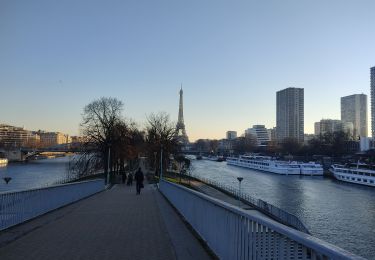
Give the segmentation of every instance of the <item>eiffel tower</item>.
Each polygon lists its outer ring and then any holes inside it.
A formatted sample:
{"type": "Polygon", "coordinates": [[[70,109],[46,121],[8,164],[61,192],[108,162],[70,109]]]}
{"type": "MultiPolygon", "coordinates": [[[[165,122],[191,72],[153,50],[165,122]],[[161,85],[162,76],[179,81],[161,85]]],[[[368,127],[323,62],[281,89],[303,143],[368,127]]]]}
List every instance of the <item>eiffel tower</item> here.
{"type": "Polygon", "coordinates": [[[188,144],[190,142],[186,133],[183,115],[183,96],[182,83],[181,86],[180,93],[179,108],[178,121],[176,127],[176,137],[180,143],[184,144],[188,144]]]}

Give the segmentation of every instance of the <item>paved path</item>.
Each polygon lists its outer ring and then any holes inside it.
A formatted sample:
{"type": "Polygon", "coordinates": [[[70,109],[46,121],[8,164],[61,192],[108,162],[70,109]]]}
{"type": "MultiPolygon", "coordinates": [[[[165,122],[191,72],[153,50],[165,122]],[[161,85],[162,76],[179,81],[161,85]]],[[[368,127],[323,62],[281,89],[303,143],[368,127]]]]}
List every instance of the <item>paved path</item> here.
{"type": "Polygon", "coordinates": [[[145,185],[141,195],[135,195],[135,187],[126,187],[122,185],[117,185],[111,189],[98,194],[11,229],[6,232],[0,233],[0,259],[118,259],[161,259],[165,260],[174,259],[211,259],[198,241],[186,227],[174,210],[152,185],[145,185]]]}
{"type": "Polygon", "coordinates": [[[215,198],[228,203],[246,210],[251,210],[253,215],[254,214],[267,218],[271,220],[272,219],[268,216],[259,211],[253,207],[249,205],[242,202],[243,201],[240,202],[235,198],[217,189],[213,188],[213,187],[202,182],[197,181],[193,180],[195,181],[190,181],[190,185],[200,192],[215,198]]]}

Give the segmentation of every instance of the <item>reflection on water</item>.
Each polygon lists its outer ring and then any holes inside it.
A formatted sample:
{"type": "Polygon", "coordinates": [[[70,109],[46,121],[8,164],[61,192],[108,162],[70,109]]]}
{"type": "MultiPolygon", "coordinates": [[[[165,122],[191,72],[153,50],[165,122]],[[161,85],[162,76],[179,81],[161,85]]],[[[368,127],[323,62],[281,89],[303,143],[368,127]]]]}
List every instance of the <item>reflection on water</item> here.
{"type": "Polygon", "coordinates": [[[198,161],[193,160],[193,172],[201,176],[238,187],[237,177],[243,177],[242,185],[243,191],[256,198],[262,199],[283,209],[299,217],[313,235],[324,240],[361,256],[371,259],[375,259],[375,188],[340,182],[333,179],[317,176],[313,177],[307,176],[285,176],[251,170],[228,165],[224,162],[198,161]]]}
{"type": "Polygon", "coordinates": [[[59,157],[61,158],[37,160],[25,163],[12,163],[8,164],[8,166],[0,168],[0,192],[8,191],[13,190],[21,190],[26,189],[37,188],[46,185],[51,184],[65,177],[67,173],[68,169],[68,163],[70,157],[59,157]],[[8,185],[3,179],[5,177],[10,177],[12,178],[8,185]]]}

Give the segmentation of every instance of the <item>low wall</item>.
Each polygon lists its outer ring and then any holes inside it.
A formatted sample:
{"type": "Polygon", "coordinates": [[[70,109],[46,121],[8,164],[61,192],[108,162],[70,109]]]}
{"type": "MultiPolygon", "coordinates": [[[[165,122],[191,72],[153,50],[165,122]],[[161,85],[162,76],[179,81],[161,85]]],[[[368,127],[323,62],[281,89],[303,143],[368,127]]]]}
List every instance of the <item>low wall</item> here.
{"type": "Polygon", "coordinates": [[[92,195],[105,189],[104,179],[93,180],[52,186],[44,188],[35,189],[11,192],[0,193],[0,231],[10,227],[31,219],[63,206],[67,205],[71,203],[92,195]]]}
{"type": "Polygon", "coordinates": [[[252,210],[247,211],[182,186],[165,181],[161,181],[159,185],[161,191],[165,196],[184,217],[207,244],[220,259],[226,259],[230,260],[235,259],[364,259],[307,234],[291,228],[258,214],[252,210]]]}

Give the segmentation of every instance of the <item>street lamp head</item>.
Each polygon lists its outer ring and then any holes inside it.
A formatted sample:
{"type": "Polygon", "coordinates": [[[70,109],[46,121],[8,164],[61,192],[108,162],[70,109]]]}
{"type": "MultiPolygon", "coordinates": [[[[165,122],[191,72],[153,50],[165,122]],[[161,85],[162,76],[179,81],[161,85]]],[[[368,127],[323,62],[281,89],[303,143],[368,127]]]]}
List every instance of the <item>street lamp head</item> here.
{"type": "Polygon", "coordinates": [[[237,178],[240,183],[243,179],[243,177],[237,177],[237,178]]]}

